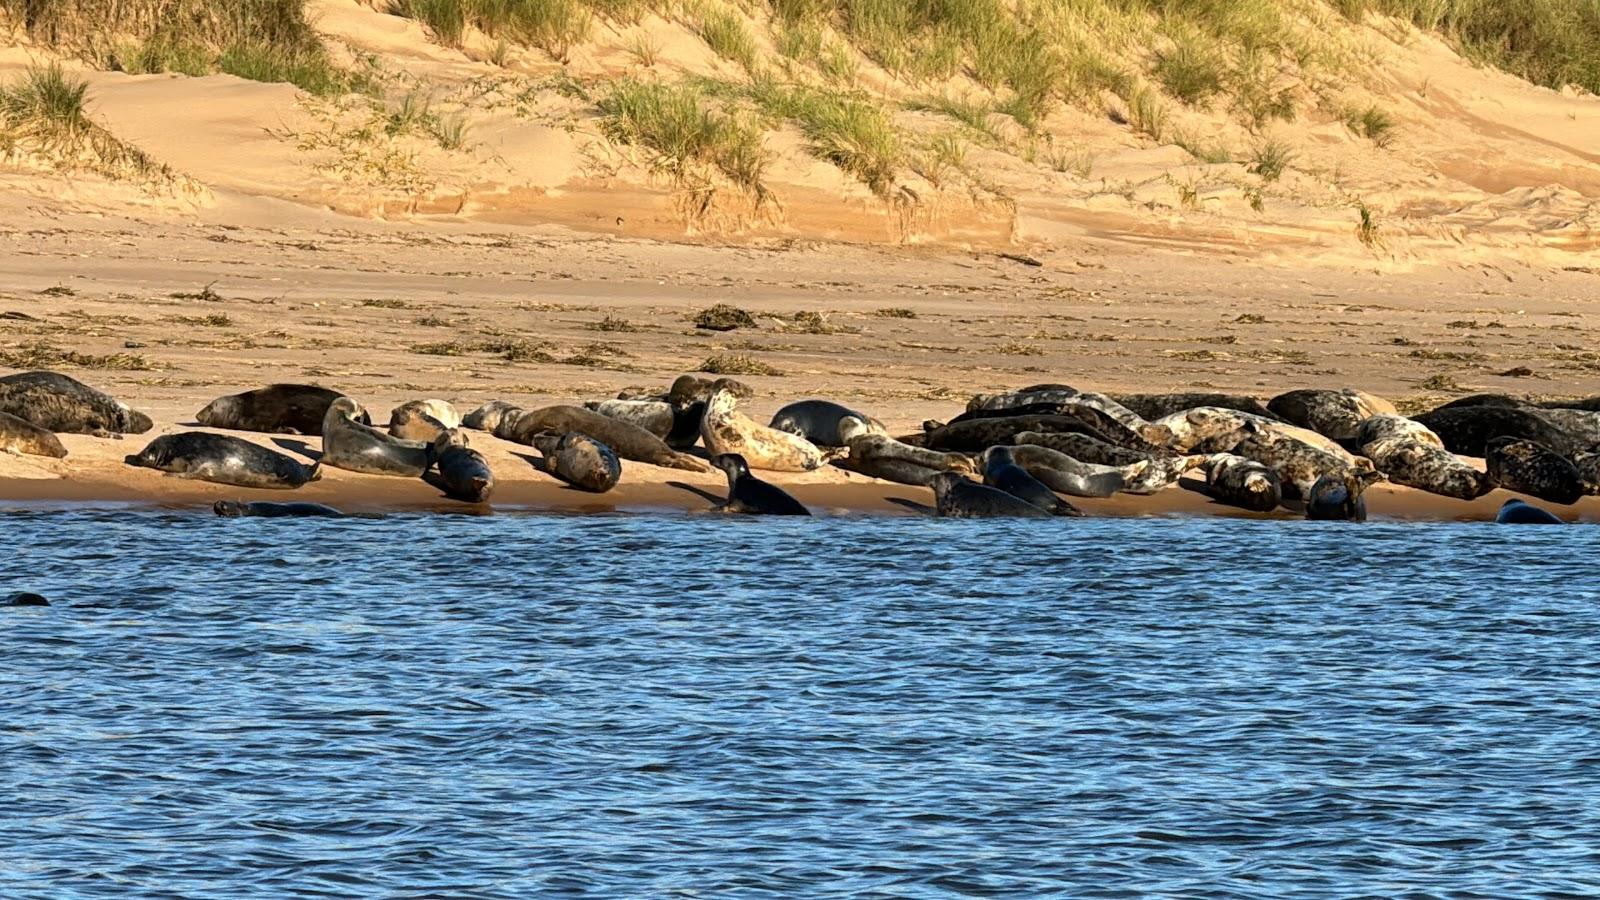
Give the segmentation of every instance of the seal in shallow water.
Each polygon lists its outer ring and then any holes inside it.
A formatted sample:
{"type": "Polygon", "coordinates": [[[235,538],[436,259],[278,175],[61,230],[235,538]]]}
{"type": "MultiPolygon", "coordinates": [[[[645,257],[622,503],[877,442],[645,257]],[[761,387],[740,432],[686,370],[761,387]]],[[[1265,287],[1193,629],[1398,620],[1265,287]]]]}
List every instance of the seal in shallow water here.
{"type": "Polygon", "coordinates": [[[816,399],[808,399],[787,404],[775,413],[770,422],[769,427],[803,437],[818,447],[835,448],[848,446],[850,438],[864,434],[888,435],[888,431],[880,421],[831,401],[816,399]]]}
{"type": "Polygon", "coordinates": [[[362,411],[353,399],[342,396],[330,404],[322,425],[323,445],[322,464],[365,474],[418,477],[428,468],[428,444],[397,439],[384,432],[356,420],[355,416],[362,411]]]}
{"type": "Polygon", "coordinates": [[[1534,441],[1505,437],[1490,439],[1485,449],[1488,477],[1492,483],[1511,491],[1525,494],[1553,503],[1569,505],[1578,501],[1584,494],[1583,478],[1577,467],[1567,458],[1534,441]]]}
{"type": "MultiPolygon", "coordinates": [[[[328,407],[343,394],[320,386],[296,384],[273,384],[265,387],[214,399],[195,415],[199,424],[215,428],[257,432],[320,435],[328,407]]],[[[359,420],[370,426],[370,420],[363,411],[359,420]]]]}
{"type": "Polygon", "coordinates": [[[1547,524],[1558,525],[1565,524],[1562,519],[1547,511],[1533,506],[1515,497],[1506,501],[1499,510],[1495,520],[1496,524],[1547,524]]]}
{"type": "Polygon", "coordinates": [[[1220,503],[1256,512],[1270,512],[1280,505],[1282,498],[1281,480],[1276,470],[1259,462],[1229,453],[1218,453],[1207,458],[1204,465],[1206,480],[1206,493],[1220,503]]]}
{"type": "Polygon", "coordinates": [[[566,432],[561,434],[547,433],[535,436],[532,444],[542,455],[535,463],[536,467],[575,488],[595,493],[603,493],[610,490],[618,483],[622,471],[621,462],[609,446],[586,435],[574,432],[566,432]]]}
{"type": "Polygon", "coordinates": [[[104,393],[63,374],[45,371],[34,371],[0,377],[0,410],[53,433],[77,433],[105,436],[145,433],[153,427],[152,419],[104,393]]]}
{"type": "Polygon", "coordinates": [[[1029,518],[1053,518],[1052,514],[1037,506],[998,489],[975,483],[963,475],[951,472],[942,472],[932,477],[929,485],[935,493],[937,516],[949,518],[995,518],[1006,517],[1029,518]]]}
{"type": "Polygon", "coordinates": [[[759,424],[737,410],[737,397],[727,389],[717,389],[708,400],[702,427],[702,438],[705,448],[714,455],[737,454],[743,457],[751,468],[776,471],[812,471],[824,465],[834,454],[826,454],[813,443],[795,434],[759,424]]]}
{"type": "Polygon", "coordinates": [[[293,489],[320,477],[319,465],[306,466],[283,454],[236,437],[202,432],[186,432],[158,437],[137,454],[125,457],[126,464],[156,469],[176,476],[250,488],[293,489]]]}
{"type": "Polygon", "coordinates": [[[262,501],[249,502],[224,500],[217,500],[213,506],[213,512],[220,517],[345,517],[344,513],[332,507],[323,504],[310,502],[293,502],[285,503],[262,501]]]}
{"type": "Polygon", "coordinates": [[[1352,470],[1339,473],[1332,473],[1319,477],[1306,496],[1306,516],[1311,520],[1364,522],[1367,518],[1367,509],[1363,495],[1366,488],[1376,479],[1382,479],[1378,473],[1352,470]]]}
{"type": "Polygon", "coordinates": [[[985,485],[996,488],[1034,505],[1056,516],[1081,517],[1083,512],[1060,498],[1045,484],[1031,474],[1016,461],[1014,448],[1007,446],[995,446],[986,451],[983,457],[983,476],[985,485]]]}
{"type": "Polygon", "coordinates": [[[67,455],[67,451],[55,434],[32,423],[7,413],[0,412],[0,452],[62,458],[67,455]]]}
{"type": "Polygon", "coordinates": [[[469,503],[487,502],[495,486],[495,479],[489,464],[482,454],[470,447],[465,433],[459,429],[452,428],[437,436],[427,449],[427,466],[422,474],[423,480],[442,491],[447,497],[469,503]]]}
{"type": "Polygon", "coordinates": [[[715,507],[717,511],[749,514],[807,516],[812,515],[805,506],[781,488],[753,476],[745,459],[741,455],[729,453],[712,457],[711,464],[727,475],[729,487],[727,500],[715,507]]]}

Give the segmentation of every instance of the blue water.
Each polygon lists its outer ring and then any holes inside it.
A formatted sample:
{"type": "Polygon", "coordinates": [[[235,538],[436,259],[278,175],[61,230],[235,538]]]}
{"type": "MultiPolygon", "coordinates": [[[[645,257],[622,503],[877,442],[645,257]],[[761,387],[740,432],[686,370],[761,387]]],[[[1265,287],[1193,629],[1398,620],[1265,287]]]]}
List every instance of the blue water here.
{"type": "Polygon", "coordinates": [[[1096,520],[1005,523],[895,519],[769,520],[684,517],[400,516],[376,520],[218,520],[195,512],[27,512],[0,515],[8,545],[0,588],[45,593],[52,608],[0,610],[0,897],[257,896],[625,897],[744,896],[1400,897],[1595,896],[1600,887],[1600,586],[1592,576],[1593,530],[1462,525],[1269,523],[1228,520],[1096,520]]]}

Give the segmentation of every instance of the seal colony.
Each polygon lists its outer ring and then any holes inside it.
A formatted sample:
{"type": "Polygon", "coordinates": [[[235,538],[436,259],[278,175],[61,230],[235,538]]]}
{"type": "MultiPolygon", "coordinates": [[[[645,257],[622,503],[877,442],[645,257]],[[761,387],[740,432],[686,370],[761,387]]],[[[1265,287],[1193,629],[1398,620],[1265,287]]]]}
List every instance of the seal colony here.
{"type": "MultiPolygon", "coordinates": [[[[787,398],[771,420],[755,420],[742,407],[755,391],[734,379],[688,374],[661,388],[628,388],[613,398],[579,398],[534,409],[495,399],[463,414],[443,399],[411,399],[390,408],[387,428],[354,397],[317,385],[273,384],[215,398],[196,413],[196,422],[219,430],[320,437],[320,445],[273,438],[282,451],[227,434],[167,427],[125,462],[184,478],[246,488],[294,492],[336,470],[426,482],[443,498],[484,507],[491,501],[504,462],[471,446],[480,432],[535,452],[510,454],[531,472],[585,495],[611,492],[636,465],[699,473],[721,470],[728,488],[706,508],[745,515],[802,515],[814,510],[759,472],[811,472],[827,467],[925,490],[920,508],[949,517],[1077,518],[1085,515],[1072,500],[1190,490],[1242,514],[1353,521],[1366,519],[1365,492],[1384,481],[1464,502],[1499,488],[1560,508],[1600,493],[1600,398],[1538,404],[1506,395],[1477,395],[1408,417],[1382,398],[1351,389],[1298,389],[1267,398],[1195,393],[1106,395],[1055,383],[979,394],[947,420],[930,420],[911,433],[894,433],[868,411],[818,397],[787,398]]],[[[0,450],[60,459],[68,452],[55,435],[74,432],[112,441],[153,429],[151,418],[103,392],[57,372],[25,372],[0,378],[0,450]]],[[[231,518],[330,514],[326,505],[229,500],[216,511],[231,518]]],[[[1520,509],[1500,519],[1519,522],[1539,516],[1520,509]]]]}

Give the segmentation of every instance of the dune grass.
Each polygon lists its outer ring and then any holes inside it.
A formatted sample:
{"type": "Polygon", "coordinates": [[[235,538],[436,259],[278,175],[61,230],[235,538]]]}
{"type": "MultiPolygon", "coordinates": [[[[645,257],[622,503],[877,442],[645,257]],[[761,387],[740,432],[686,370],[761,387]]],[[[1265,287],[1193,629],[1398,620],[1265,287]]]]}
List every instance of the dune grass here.
{"type": "Polygon", "coordinates": [[[646,148],[653,156],[653,166],[681,182],[693,178],[697,166],[708,166],[761,200],[768,195],[762,178],[768,158],[760,130],[750,122],[713,108],[705,92],[690,84],[671,85],[631,80],[619,81],[599,103],[604,131],[615,142],[646,148]]]}
{"type": "Polygon", "coordinates": [[[594,6],[615,17],[636,17],[642,12],[643,2],[557,0],[391,0],[387,7],[388,13],[421,21],[439,42],[451,46],[460,46],[470,25],[492,38],[538,47],[559,61],[566,61],[573,45],[587,37],[591,29],[594,6]]]}
{"type": "Polygon", "coordinates": [[[61,170],[86,169],[113,178],[128,178],[151,182],[170,182],[177,176],[136,147],[127,144],[89,118],[86,109],[88,85],[85,80],[67,75],[58,64],[33,67],[17,79],[0,87],[0,155],[36,153],[61,170]]]}

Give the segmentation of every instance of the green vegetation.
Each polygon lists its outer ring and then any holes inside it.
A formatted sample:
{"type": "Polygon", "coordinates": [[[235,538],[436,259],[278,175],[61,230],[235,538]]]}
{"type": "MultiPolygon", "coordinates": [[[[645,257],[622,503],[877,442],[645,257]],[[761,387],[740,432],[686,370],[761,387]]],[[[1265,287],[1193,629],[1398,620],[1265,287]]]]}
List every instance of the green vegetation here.
{"type": "Polygon", "coordinates": [[[557,60],[566,61],[572,45],[589,35],[592,17],[589,7],[604,7],[613,15],[638,15],[643,3],[595,2],[581,3],[577,0],[391,0],[387,10],[392,14],[415,19],[425,24],[439,42],[452,46],[461,46],[467,26],[474,27],[492,38],[539,47],[557,60]]]}
{"type": "Polygon", "coordinates": [[[85,107],[88,84],[83,79],[67,76],[58,64],[32,67],[15,81],[0,86],[0,155],[8,156],[18,152],[34,153],[44,157],[59,170],[86,169],[113,178],[130,177],[146,181],[168,182],[175,178],[169,169],[88,119],[85,107]]]}
{"type": "Polygon", "coordinates": [[[599,104],[606,135],[619,143],[643,147],[653,153],[655,166],[680,182],[692,178],[697,164],[710,167],[760,199],[767,197],[762,178],[767,159],[760,131],[747,121],[709,107],[705,93],[694,86],[623,80],[599,104]]]}

